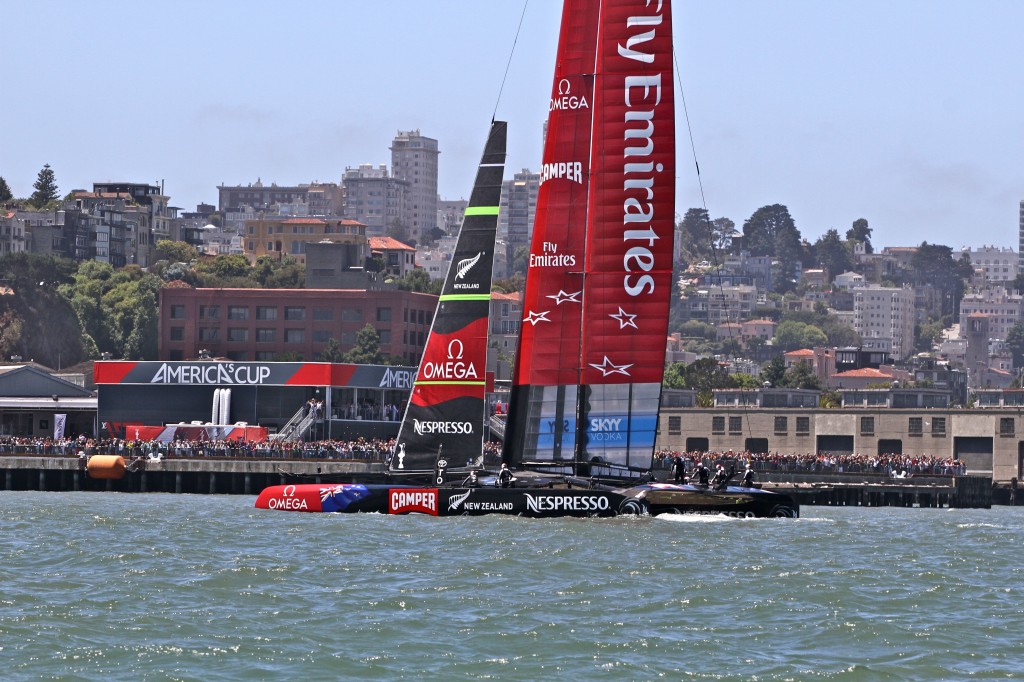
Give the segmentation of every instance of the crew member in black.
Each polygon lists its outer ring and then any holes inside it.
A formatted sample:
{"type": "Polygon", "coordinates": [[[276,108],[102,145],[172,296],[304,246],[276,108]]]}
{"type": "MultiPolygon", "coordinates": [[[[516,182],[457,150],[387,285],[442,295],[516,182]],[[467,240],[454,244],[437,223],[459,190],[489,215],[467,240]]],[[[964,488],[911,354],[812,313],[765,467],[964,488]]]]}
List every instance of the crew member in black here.
{"type": "Polygon", "coordinates": [[[698,462],[694,471],[697,478],[697,484],[704,487],[708,487],[709,472],[707,468],[702,462],[698,462]]]}
{"type": "Polygon", "coordinates": [[[503,488],[507,488],[511,486],[513,475],[511,471],[508,468],[506,463],[502,463],[501,467],[496,480],[499,487],[503,488]]]}
{"type": "Polygon", "coordinates": [[[749,488],[753,487],[753,472],[749,465],[748,465],[743,475],[741,483],[742,487],[746,487],[749,488]]]}
{"type": "Polygon", "coordinates": [[[672,469],[674,477],[674,481],[677,483],[683,483],[685,476],[685,464],[683,458],[677,454],[672,461],[672,469]]]}
{"type": "Polygon", "coordinates": [[[720,463],[717,467],[716,472],[711,482],[711,486],[716,489],[724,488],[728,479],[728,476],[723,466],[720,463]]]}
{"type": "Polygon", "coordinates": [[[463,482],[464,487],[478,487],[478,477],[475,469],[471,470],[469,474],[463,482]]]}

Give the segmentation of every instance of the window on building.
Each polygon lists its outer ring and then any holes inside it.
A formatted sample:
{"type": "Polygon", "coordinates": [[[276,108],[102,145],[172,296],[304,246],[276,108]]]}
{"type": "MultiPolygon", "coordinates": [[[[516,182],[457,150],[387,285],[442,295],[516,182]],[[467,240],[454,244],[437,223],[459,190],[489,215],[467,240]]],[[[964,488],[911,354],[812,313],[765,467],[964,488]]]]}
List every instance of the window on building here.
{"type": "Polygon", "coordinates": [[[276,353],[273,351],[255,351],[255,361],[274,361],[276,353]]]}
{"type": "Polygon", "coordinates": [[[390,345],[391,341],[391,330],[378,330],[378,333],[381,345],[390,345]]]}
{"type": "Polygon", "coordinates": [[[776,416],[774,419],[774,432],[777,434],[786,434],[788,431],[788,421],[787,417],[783,416],[776,416]]]}
{"type": "Polygon", "coordinates": [[[331,332],[328,330],[313,330],[312,335],[312,340],[316,343],[327,343],[331,337],[331,332]]]}
{"type": "Polygon", "coordinates": [[[199,327],[199,335],[200,341],[209,342],[219,340],[219,328],[215,327],[199,327]]]}
{"type": "Polygon", "coordinates": [[[171,341],[180,341],[184,340],[184,327],[176,326],[170,328],[170,334],[169,336],[171,341]]]}
{"type": "Polygon", "coordinates": [[[1001,417],[999,423],[999,432],[1000,436],[1013,436],[1015,433],[1015,419],[1012,417],[1001,417]]]}
{"type": "Polygon", "coordinates": [[[200,319],[219,319],[219,305],[201,305],[199,309],[199,315],[200,319]]]}
{"type": "Polygon", "coordinates": [[[712,433],[717,434],[724,434],[726,424],[724,416],[712,416],[712,433]]]}
{"type": "Polygon", "coordinates": [[[178,320],[185,319],[185,305],[172,305],[170,308],[170,319],[174,320],[178,320]]]}
{"type": "Polygon", "coordinates": [[[276,341],[276,329],[270,328],[256,328],[256,341],[259,343],[271,343],[276,341]]]}
{"type": "Polygon", "coordinates": [[[376,318],[378,322],[391,322],[391,308],[377,308],[376,314],[376,318]]]}
{"type": "Polygon", "coordinates": [[[810,418],[808,417],[796,417],[796,435],[804,435],[809,434],[810,430],[809,426],[810,418]]]}
{"type": "Polygon", "coordinates": [[[669,435],[681,435],[681,416],[675,415],[673,416],[669,416],[668,421],[668,431],[669,435]]]}
{"type": "Polygon", "coordinates": [[[272,306],[257,306],[256,311],[256,320],[271,321],[277,319],[277,308],[272,306]]]}
{"type": "Polygon", "coordinates": [[[353,308],[342,308],[341,319],[344,321],[360,321],[363,319],[362,310],[353,308]]]}
{"type": "Polygon", "coordinates": [[[300,321],[305,319],[305,308],[297,306],[286,306],[284,310],[284,319],[290,321],[300,321]]]}
{"type": "Polygon", "coordinates": [[[740,416],[729,416],[729,432],[732,434],[742,433],[742,426],[743,418],[740,416]]]}
{"type": "Polygon", "coordinates": [[[923,417],[910,417],[908,420],[908,435],[921,435],[923,432],[923,417]]]}
{"type": "Polygon", "coordinates": [[[305,329],[285,329],[284,339],[285,343],[305,343],[305,329]]]}
{"type": "Polygon", "coordinates": [[[864,416],[860,418],[860,431],[861,435],[872,435],[875,431],[875,418],[872,416],[864,416]]]}
{"type": "Polygon", "coordinates": [[[230,342],[244,342],[248,341],[248,328],[230,327],[232,328],[228,328],[227,339],[230,342]]]}
{"type": "Polygon", "coordinates": [[[247,306],[239,306],[233,305],[228,307],[228,320],[247,320],[249,311],[247,306]]]}
{"type": "Polygon", "coordinates": [[[226,356],[229,360],[238,361],[246,361],[248,354],[244,351],[234,351],[227,351],[226,356]]]}
{"type": "Polygon", "coordinates": [[[327,307],[313,307],[313,320],[318,321],[332,321],[334,318],[334,309],[327,307]]]}
{"type": "Polygon", "coordinates": [[[932,427],[931,432],[933,436],[942,436],[946,435],[946,418],[942,417],[933,417],[931,424],[932,427]]]}

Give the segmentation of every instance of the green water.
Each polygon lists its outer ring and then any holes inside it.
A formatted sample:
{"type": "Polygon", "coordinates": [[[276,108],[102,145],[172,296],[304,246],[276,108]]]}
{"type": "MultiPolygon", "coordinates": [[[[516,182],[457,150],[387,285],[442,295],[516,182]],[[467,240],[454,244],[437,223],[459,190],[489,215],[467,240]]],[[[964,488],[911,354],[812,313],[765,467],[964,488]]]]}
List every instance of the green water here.
{"type": "Polygon", "coordinates": [[[1019,559],[1024,542],[1024,512],[1019,508],[980,510],[804,508],[800,520],[743,520],[702,517],[531,520],[513,517],[443,518],[308,514],[256,511],[251,497],[4,492],[0,494],[0,657],[6,680],[77,679],[215,680],[258,679],[430,679],[907,680],[1024,678],[1024,576],[1019,559]]]}

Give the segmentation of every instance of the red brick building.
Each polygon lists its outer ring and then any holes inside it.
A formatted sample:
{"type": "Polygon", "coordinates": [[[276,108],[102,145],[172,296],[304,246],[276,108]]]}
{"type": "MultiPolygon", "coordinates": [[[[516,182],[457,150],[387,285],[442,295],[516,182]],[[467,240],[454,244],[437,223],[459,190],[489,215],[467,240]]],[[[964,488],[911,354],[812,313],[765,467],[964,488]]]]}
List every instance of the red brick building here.
{"type": "Polygon", "coordinates": [[[173,361],[197,358],[203,349],[213,357],[222,357],[237,361],[271,361],[286,353],[293,360],[312,361],[325,350],[331,337],[338,341],[343,352],[350,350],[355,343],[357,333],[369,323],[380,334],[380,349],[384,355],[408,364],[418,365],[437,303],[437,297],[429,294],[396,290],[381,290],[197,288],[172,286],[163,288],[160,293],[158,354],[160,360],[173,361]]]}

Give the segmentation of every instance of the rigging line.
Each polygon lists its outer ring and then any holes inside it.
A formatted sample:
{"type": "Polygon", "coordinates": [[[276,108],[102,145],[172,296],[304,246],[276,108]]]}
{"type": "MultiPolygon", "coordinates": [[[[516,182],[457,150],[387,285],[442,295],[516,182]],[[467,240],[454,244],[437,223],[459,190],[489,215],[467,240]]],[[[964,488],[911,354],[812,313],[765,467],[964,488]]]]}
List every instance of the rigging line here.
{"type": "MultiPolygon", "coordinates": [[[[686,103],[685,94],[682,84],[676,51],[673,48],[673,62],[677,87],[684,114],[691,151],[694,161],[699,191],[704,212],[704,218],[707,225],[709,242],[711,250],[713,272],[715,273],[719,290],[722,295],[722,303],[725,314],[726,323],[729,324],[728,306],[724,293],[724,286],[722,282],[722,266],[719,260],[718,252],[705,194],[690,120],[686,103]]],[[[741,397],[740,404],[745,420],[748,439],[753,437],[750,416],[745,396],[746,388],[741,386],[741,397]]],[[[730,324],[727,328],[729,340],[733,340],[733,328],[730,324]]],[[[711,308],[709,300],[708,310],[710,314],[711,308]]]]}
{"type": "Polygon", "coordinates": [[[497,118],[497,111],[510,68],[512,59],[522,27],[529,0],[524,0],[523,9],[510,52],[509,56],[496,100],[494,111],[492,114],[492,122],[497,118]]]}

